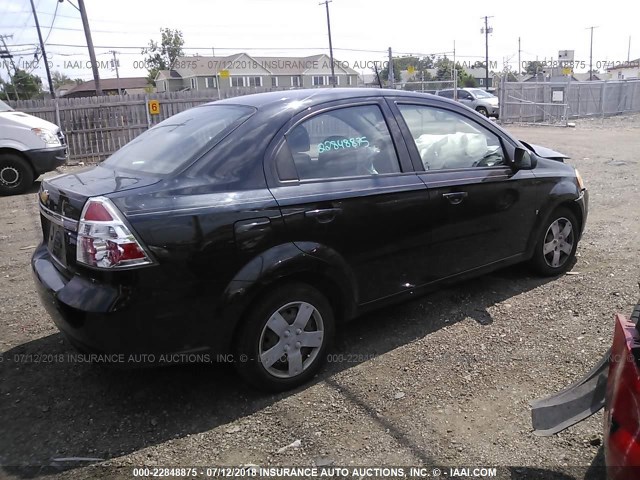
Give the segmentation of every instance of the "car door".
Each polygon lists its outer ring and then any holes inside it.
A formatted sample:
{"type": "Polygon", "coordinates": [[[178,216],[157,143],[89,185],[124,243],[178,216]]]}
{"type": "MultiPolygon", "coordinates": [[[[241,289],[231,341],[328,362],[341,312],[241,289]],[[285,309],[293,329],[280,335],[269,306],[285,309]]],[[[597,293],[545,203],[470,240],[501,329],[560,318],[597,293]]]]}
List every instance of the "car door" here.
{"type": "Polygon", "coordinates": [[[343,259],[355,277],[358,288],[358,303],[362,304],[414,288],[421,275],[415,264],[415,256],[429,245],[429,224],[424,213],[430,196],[424,183],[416,174],[397,123],[384,99],[377,99],[327,104],[295,117],[286,127],[281,139],[274,142],[274,154],[266,166],[268,180],[270,189],[280,207],[289,239],[311,254],[329,251],[343,259]]]}
{"type": "Polygon", "coordinates": [[[432,224],[432,234],[429,255],[428,275],[437,279],[457,274],[508,259],[515,259],[524,254],[535,220],[540,201],[536,192],[537,181],[530,170],[516,170],[511,166],[516,144],[487,122],[475,118],[455,106],[411,103],[400,99],[393,107],[397,108],[402,130],[409,137],[408,146],[418,169],[423,169],[419,175],[429,189],[432,212],[429,217],[432,224]]]}

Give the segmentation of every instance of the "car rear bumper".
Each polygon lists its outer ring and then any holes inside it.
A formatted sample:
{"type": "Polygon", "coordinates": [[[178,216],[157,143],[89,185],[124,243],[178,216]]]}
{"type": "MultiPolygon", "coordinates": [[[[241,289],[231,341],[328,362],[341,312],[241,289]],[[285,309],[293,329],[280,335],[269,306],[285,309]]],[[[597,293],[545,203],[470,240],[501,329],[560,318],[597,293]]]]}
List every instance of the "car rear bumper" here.
{"type": "Polygon", "coordinates": [[[43,149],[29,150],[22,152],[29,160],[36,174],[39,175],[54,170],[58,167],[65,164],[67,159],[67,146],[60,146],[62,147],[43,149]]]}
{"type": "Polygon", "coordinates": [[[31,263],[36,288],[42,303],[57,327],[76,348],[87,353],[137,355],[135,363],[140,363],[140,355],[155,356],[156,361],[161,354],[191,353],[212,349],[219,351],[223,349],[224,328],[214,328],[212,315],[205,316],[195,307],[186,307],[187,301],[168,298],[164,300],[156,296],[145,300],[139,297],[147,295],[119,284],[111,285],[77,275],[67,278],[59,271],[46,247],[42,243],[34,252],[31,263]]]}

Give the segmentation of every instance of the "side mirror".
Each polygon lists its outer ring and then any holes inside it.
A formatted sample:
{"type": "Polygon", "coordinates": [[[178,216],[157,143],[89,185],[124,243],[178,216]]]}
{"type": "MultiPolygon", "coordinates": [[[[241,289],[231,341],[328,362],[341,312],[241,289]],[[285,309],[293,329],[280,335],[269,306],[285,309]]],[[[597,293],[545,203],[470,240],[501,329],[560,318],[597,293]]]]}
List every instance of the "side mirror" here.
{"type": "Polygon", "coordinates": [[[533,169],[536,164],[535,157],[527,150],[516,146],[513,165],[516,170],[525,169],[533,169]]]}

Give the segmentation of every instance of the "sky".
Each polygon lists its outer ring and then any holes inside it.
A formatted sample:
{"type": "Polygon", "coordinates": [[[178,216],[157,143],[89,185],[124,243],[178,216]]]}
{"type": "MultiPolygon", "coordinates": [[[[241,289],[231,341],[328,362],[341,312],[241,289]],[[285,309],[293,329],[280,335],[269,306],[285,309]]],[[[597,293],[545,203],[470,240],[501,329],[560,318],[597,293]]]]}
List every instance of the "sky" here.
{"type": "MultiPolygon", "coordinates": [[[[626,62],[631,35],[631,60],[640,58],[640,35],[637,28],[637,7],[630,7],[632,2],[617,0],[597,4],[540,0],[533,2],[459,0],[454,2],[395,0],[334,0],[329,4],[334,58],[351,65],[385,60],[387,48],[392,47],[395,56],[438,54],[452,57],[455,44],[456,59],[468,63],[484,60],[485,44],[482,30],[485,14],[493,31],[489,36],[489,60],[501,70],[506,62],[515,71],[518,63],[518,38],[521,40],[521,62],[557,59],[559,50],[575,50],[574,60],[587,66],[575,71],[587,71],[589,62],[590,26],[595,26],[593,44],[593,66],[602,69],[610,62],[626,62]]],[[[141,50],[151,39],[160,40],[160,27],[182,30],[186,55],[225,55],[242,52],[257,56],[303,56],[329,52],[325,6],[317,0],[183,0],[179,1],[137,0],[85,0],[98,61],[102,63],[112,58],[111,50],[116,50],[120,66],[120,76],[146,76],[141,50]]],[[[52,70],[62,72],[72,78],[91,79],[92,75],[80,15],[74,6],[77,0],[34,0],[52,70]]],[[[46,79],[44,68],[32,64],[38,38],[29,0],[3,0],[0,4],[0,35],[14,35],[6,41],[17,65],[46,79]]],[[[101,78],[115,77],[115,72],[105,65],[100,71],[101,78]]],[[[7,78],[6,66],[0,63],[0,76],[7,78]]],[[[372,73],[369,69],[355,68],[362,73],[372,73]]]]}

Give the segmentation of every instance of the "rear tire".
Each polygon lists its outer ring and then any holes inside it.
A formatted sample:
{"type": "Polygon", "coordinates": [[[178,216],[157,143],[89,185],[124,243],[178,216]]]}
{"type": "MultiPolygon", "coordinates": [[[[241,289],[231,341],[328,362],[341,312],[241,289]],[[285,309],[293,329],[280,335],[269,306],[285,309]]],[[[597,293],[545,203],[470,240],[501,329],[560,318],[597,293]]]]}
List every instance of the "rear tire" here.
{"type": "Polygon", "coordinates": [[[235,345],[235,364],[238,371],[251,385],[259,389],[271,391],[284,391],[301,385],[314,376],[326,358],[326,352],[333,336],[335,323],[333,309],[324,295],[311,286],[301,283],[282,284],[258,301],[246,317],[236,336],[235,345]]]}
{"type": "Polygon", "coordinates": [[[8,153],[0,154],[0,195],[11,195],[24,193],[34,182],[34,174],[29,164],[22,158],[16,154],[8,153]]]}
{"type": "Polygon", "coordinates": [[[578,245],[579,225],[576,217],[567,207],[559,207],[548,218],[537,242],[531,262],[534,269],[543,276],[555,276],[566,272],[572,265],[578,245]]]}

